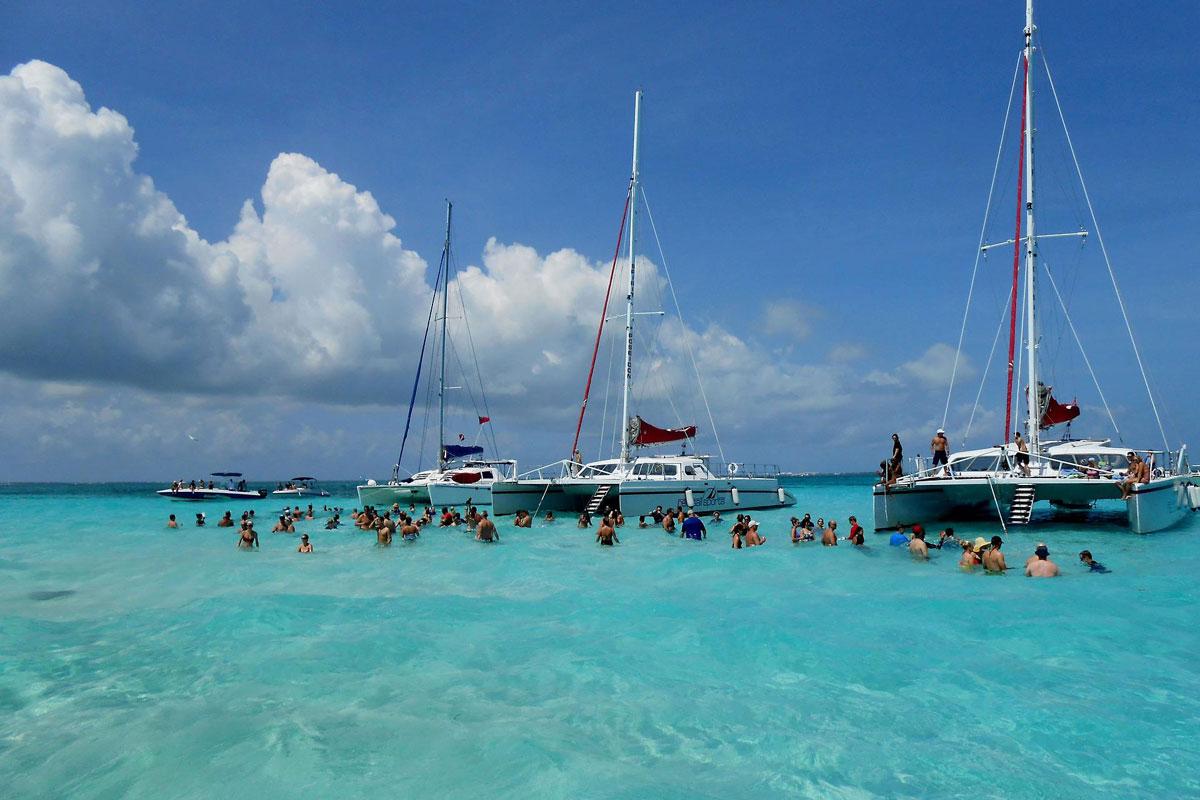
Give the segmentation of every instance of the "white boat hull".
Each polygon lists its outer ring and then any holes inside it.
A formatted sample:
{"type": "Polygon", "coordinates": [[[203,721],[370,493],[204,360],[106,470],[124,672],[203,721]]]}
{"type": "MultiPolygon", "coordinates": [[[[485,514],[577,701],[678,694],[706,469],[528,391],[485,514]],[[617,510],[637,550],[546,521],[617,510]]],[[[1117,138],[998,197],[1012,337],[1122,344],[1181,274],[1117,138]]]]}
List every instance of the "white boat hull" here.
{"type": "Polygon", "coordinates": [[[389,507],[395,504],[406,506],[412,505],[425,506],[429,504],[429,494],[428,483],[411,483],[368,485],[361,485],[357,487],[357,492],[360,506],[389,507]]]}
{"type": "MultiPolygon", "coordinates": [[[[1034,486],[1037,500],[1067,510],[1086,510],[1100,500],[1120,500],[1120,486],[1113,480],[1002,476],[989,479],[981,477],[934,478],[900,483],[888,488],[877,484],[873,490],[875,530],[888,530],[920,523],[961,520],[1010,518],[1011,505],[1018,486],[1034,486]]],[[[1185,475],[1158,479],[1138,487],[1126,505],[1130,529],[1137,533],[1149,533],[1166,529],[1180,522],[1197,505],[1190,501],[1190,484],[1196,483],[1185,475]]]]}
{"type": "Polygon", "coordinates": [[[460,484],[439,482],[430,484],[428,488],[429,504],[436,508],[473,505],[478,506],[490,506],[492,502],[491,483],[460,484]]]}
{"type": "MultiPolygon", "coordinates": [[[[625,517],[649,515],[658,507],[694,509],[699,513],[734,512],[780,508],[796,504],[794,496],[782,489],[775,478],[733,478],[699,481],[680,481],[649,479],[630,479],[609,483],[613,488],[603,502],[609,506],[615,498],[625,517]],[[687,498],[691,489],[691,503],[687,498]]],[[[492,485],[493,513],[498,516],[512,514],[519,510],[548,510],[578,513],[584,511],[601,482],[575,479],[558,480],[498,481],[492,485]]]]}
{"type": "Polygon", "coordinates": [[[193,502],[225,499],[226,500],[253,501],[263,499],[267,496],[265,490],[255,491],[244,491],[216,488],[211,489],[203,488],[192,489],[188,488],[183,488],[176,490],[168,488],[156,491],[158,495],[172,500],[193,502]]]}

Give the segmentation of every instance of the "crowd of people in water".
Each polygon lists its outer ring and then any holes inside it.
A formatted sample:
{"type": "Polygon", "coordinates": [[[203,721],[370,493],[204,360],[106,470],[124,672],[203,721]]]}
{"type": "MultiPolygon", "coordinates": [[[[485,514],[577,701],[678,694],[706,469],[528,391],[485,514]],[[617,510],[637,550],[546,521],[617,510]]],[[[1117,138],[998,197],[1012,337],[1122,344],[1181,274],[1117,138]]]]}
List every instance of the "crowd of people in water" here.
{"type": "MultiPolygon", "coordinates": [[[[381,512],[372,506],[349,511],[346,526],[375,534],[377,546],[389,547],[397,537],[406,542],[417,541],[424,529],[432,527],[467,530],[478,541],[488,543],[500,542],[500,532],[487,511],[469,505],[465,509],[424,507],[419,512],[414,504],[406,511],[397,504],[381,512]]],[[[968,572],[980,568],[987,573],[1003,573],[1009,569],[1001,536],[958,539],[952,527],[939,532],[935,541],[928,539],[923,526],[917,524],[908,529],[902,527],[889,535],[888,546],[904,548],[914,559],[929,560],[931,549],[960,548],[959,567],[968,572]]],[[[866,533],[854,515],[849,515],[846,536],[839,533],[838,522],[807,514],[790,519],[790,542],[794,545],[818,542],[828,548],[844,543],[854,547],[866,547],[866,533]]],[[[651,514],[639,516],[638,529],[660,528],[665,534],[695,541],[708,540],[708,527],[725,523],[719,512],[714,512],[706,523],[696,511],[658,506],[651,514]]],[[[743,549],[766,545],[768,539],[760,531],[760,523],[747,514],[738,514],[729,529],[731,549],[743,549]]],[[[625,526],[625,518],[617,508],[606,508],[597,516],[595,542],[603,547],[621,544],[616,531],[625,526]]],[[[1061,574],[1045,543],[1039,543],[1023,565],[1024,574],[1031,577],[1055,577],[1061,574]]],[[[283,509],[270,531],[274,534],[295,534],[297,521],[314,521],[318,513],[310,503],[304,511],[298,506],[283,509]]],[[[254,509],[242,512],[237,547],[248,550],[260,548],[254,509]]],[[[324,524],[325,530],[341,529],[343,508],[324,505],[320,513],[328,516],[324,524]]],[[[1079,553],[1079,561],[1092,572],[1110,572],[1085,549],[1079,553]]],[[[531,528],[535,517],[525,510],[516,512],[512,521],[515,528],[531,528]]],[[[593,516],[584,511],[577,516],[578,529],[592,530],[593,516]]],[[[301,533],[298,553],[314,552],[308,533],[301,533]]],[[[215,527],[233,528],[236,524],[231,512],[226,510],[215,527]]],[[[195,526],[206,527],[206,514],[197,512],[195,526]]],[[[179,528],[175,514],[169,514],[167,528],[179,528]]],[[[554,511],[547,511],[543,518],[548,523],[556,522],[554,511]]]]}

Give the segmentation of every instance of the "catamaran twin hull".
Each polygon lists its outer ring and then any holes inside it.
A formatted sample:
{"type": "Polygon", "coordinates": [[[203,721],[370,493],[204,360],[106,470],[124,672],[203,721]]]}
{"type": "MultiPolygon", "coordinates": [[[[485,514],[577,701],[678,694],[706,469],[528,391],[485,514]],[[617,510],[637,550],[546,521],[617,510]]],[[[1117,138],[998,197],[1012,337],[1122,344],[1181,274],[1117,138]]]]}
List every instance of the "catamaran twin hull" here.
{"type": "Polygon", "coordinates": [[[396,504],[406,507],[412,505],[423,507],[430,504],[429,485],[424,482],[418,483],[408,483],[367,485],[363,485],[356,487],[360,506],[373,506],[377,508],[389,507],[396,504]]]}
{"type": "MultiPolygon", "coordinates": [[[[976,519],[997,520],[1001,513],[1007,521],[1012,519],[1014,501],[1020,487],[1033,487],[1033,501],[1048,501],[1052,506],[1065,511],[1088,510],[1098,500],[1120,500],[1121,493],[1117,482],[1105,479],[1042,477],[997,476],[934,478],[899,483],[889,488],[877,484],[873,489],[875,531],[886,530],[921,523],[976,519]]],[[[1138,486],[1126,503],[1129,526],[1134,533],[1149,533],[1169,528],[1200,507],[1195,490],[1200,481],[1187,475],[1160,478],[1138,486]]]]}
{"type": "Polygon", "coordinates": [[[795,505],[796,499],[772,478],[743,478],[711,481],[629,480],[605,482],[572,479],[546,480],[498,481],[491,486],[493,513],[498,516],[513,514],[519,510],[534,510],[579,513],[589,509],[601,488],[607,486],[608,490],[599,503],[598,508],[617,506],[626,517],[649,515],[658,507],[665,509],[680,507],[704,514],[773,509],[795,505]]]}

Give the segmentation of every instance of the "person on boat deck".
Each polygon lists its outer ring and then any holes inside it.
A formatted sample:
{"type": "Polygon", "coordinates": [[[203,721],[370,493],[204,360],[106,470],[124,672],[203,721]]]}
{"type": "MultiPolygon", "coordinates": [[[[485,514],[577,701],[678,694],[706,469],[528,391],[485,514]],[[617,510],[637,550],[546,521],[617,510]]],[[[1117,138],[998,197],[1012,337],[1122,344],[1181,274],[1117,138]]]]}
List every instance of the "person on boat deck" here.
{"type": "Polygon", "coordinates": [[[683,521],[681,525],[681,538],[685,538],[693,540],[701,540],[706,539],[707,534],[706,527],[695,511],[692,511],[683,521]]]}
{"type": "Polygon", "coordinates": [[[1089,550],[1084,550],[1079,553],[1079,559],[1084,565],[1088,567],[1091,572],[1100,573],[1108,573],[1112,571],[1099,562],[1094,560],[1089,550]]]}
{"type": "Polygon", "coordinates": [[[1121,482],[1122,500],[1128,500],[1133,489],[1136,485],[1149,483],[1151,479],[1151,471],[1148,463],[1135,453],[1130,452],[1128,456],[1130,463],[1125,480],[1121,482]]]}
{"type": "Polygon", "coordinates": [[[1029,477],[1029,453],[1028,446],[1019,430],[1014,435],[1014,441],[1016,448],[1015,463],[1020,470],[1023,477],[1029,477]]]}
{"type": "Polygon", "coordinates": [[[931,450],[933,458],[933,468],[936,469],[939,465],[944,467],[947,475],[949,471],[948,465],[949,447],[949,442],[947,437],[943,428],[938,428],[931,442],[931,450]]]}
{"type": "Polygon", "coordinates": [[[1001,550],[1003,543],[1002,537],[995,535],[991,539],[991,547],[983,556],[982,561],[985,568],[988,572],[997,573],[1002,573],[1007,570],[1007,566],[1004,555],[1001,550]]]}
{"type": "Polygon", "coordinates": [[[1089,458],[1086,465],[1085,474],[1088,479],[1095,479],[1101,477],[1096,458],[1089,458]]]}
{"type": "Polygon", "coordinates": [[[823,530],[822,535],[822,546],[837,546],[838,542],[837,531],[837,522],[834,520],[830,520],[828,528],[823,530]]]}
{"type": "Polygon", "coordinates": [[[892,436],[893,447],[890,462],[895,476],[899,478],[902,474],[903,458],[903,448],[898,433],[893,433],[892,436]]]}
{"type": "Polygon", "coordinates": [[[167,525],[168,528],[178,528],[178,523],[177,523],[175,514],[170,514],[169,519],[167,525]]]}
{"type": "Polygon", "coordinates": [[[603,546],[612,546],[619,541],[616,535],[615,529],[610,518],[605,517],[600,524],[596,537],[596,541],[603,546]]]}
{"type": "Polygon", "coordinates": [[[234,523],[232,516],[231,511],[227,510],[217,524],[218,527],[233,527],[234,523]]]}
{"type": "Polygon", "coordinates": [[[1050,560],[1048,548],[1043,544],[1039,544],[1034,555],[1026,564],[1025,575],[1029,577],[1057,577],[1061,574],[1058,566],[1050,560]]]}
{"type": "Polygon", "coordinates": [[[301,543],[298,549],[298,553],[313,553],[313,547],[310,543],[308,534],[302,534],[301,539],[301,543]]]}
{"type": "Polygon", "coordinates": [[[476,540],[486,542],[498,542],[500,538],[495,525],[488,517],[488,513],[484,511],[479,516],[476,532],[476,540]]]}
{"type": "Polygon", "coordinates": [[[925,533],[923,529],[918,526],[914,526],[913,536],[908,545],[910,553],[914,558],[923,559],[928,559],[929,555],[928,548],[924,540],[925,533]]]}

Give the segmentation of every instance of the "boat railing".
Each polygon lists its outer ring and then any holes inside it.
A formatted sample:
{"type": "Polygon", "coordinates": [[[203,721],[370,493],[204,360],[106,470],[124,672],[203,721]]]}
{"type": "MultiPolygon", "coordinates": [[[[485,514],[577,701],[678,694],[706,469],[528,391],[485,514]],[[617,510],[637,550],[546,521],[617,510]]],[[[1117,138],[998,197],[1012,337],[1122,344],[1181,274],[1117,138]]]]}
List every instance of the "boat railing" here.
{"type": "Polygon", "coordinates": [[[734,462],[711,462],[709,466],[710,471],[715,477],[746,478],[778,478],[780,474],[779,465],[770,463],[734,462]]]}
{"type": "Polygon", "coordinates": [[[553,480],[572,476],[576,474],[582,469],[583,465],[570,459],[561,459],[516,475],[516,480],[553,480]]]}
{"type": "MultiPolygon", "coordinates": [[[[924,467],[925,457],[916,455],[913,460],[917,468],[915,472],[898,477],[897,483],[910,483],[923,478],[933,478],[951,480],[966,478],[977,478],[981,472],[988,474],[1014,474],[1019,470],[1014,464],[1005,469],[998,468],[993,470],[971,470],[965,474],[955,469],[953,464],[924,467]]],[[[1098,466],[1092,467],[1073,461],[1055,457],[1044,453],[1037,456],[1036,462],[1031,463],[1031,477],[1038,477],[1034,471],[1047,465],[1070,469],[1082,474],[1094,469],[1100,478],[1112,478],[1122,473],[1120,469],[1106,469],[1098,466]]],[[[1166,474],[1170,467],[1155,466],[1166,474]]]]}

